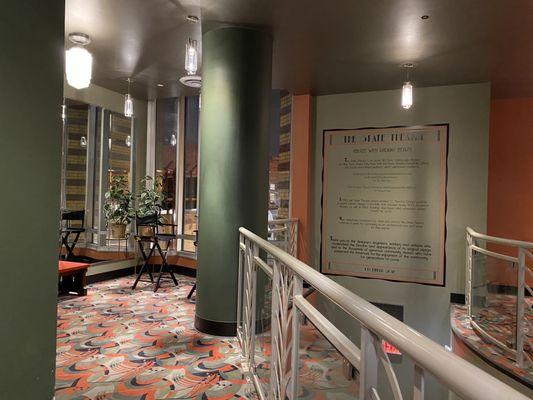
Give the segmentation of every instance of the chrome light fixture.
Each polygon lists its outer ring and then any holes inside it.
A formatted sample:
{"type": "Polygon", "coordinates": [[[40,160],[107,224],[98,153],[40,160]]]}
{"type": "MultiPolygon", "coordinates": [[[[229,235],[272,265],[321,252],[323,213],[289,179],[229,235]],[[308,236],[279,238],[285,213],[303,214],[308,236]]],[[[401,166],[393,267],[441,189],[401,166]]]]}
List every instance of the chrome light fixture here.
{"type": "Polygon", "coordinates": [[[409,70],[413,68],[414,64],[410,63],[406,63],[401,66],[406,69],[406,80],[403,85],[402,90],[401,106],[405,109],[410,109],[413,103],[413,87],[409,79],[409,70]]]}
{"type": "Polygon", "coordinates": [[[80,146],[82,147],[86,147],[87,145],[87,140],[85,136],[81,136],[80,141],[80,146]]]}
{"type": "Polygon", "coordinates": [[[186,46],[185,61],[185,69],[188,75],[193,75],[197,72],[198,60],[197,45],[197,41],[189,38],[189,40],[186,46]]]}
{"type": "Polygon", "coordinates": [[[128,90],[126,96],[125,94],[124,111],[124,115],[127,117],[132,117],[133,115],[133,100],[130,93],[130,87],[131,79],[129,78],[127,79],[128,85],[128,90]]]}
{"type": "Polygon", "coordinates": [[[81,33],[69,33],[69,40],[75,45],[67,50],[65,56],[65,69],[67,81],[69,85],[77,89],[83,89],[89,87],[92,77],[92,56],[90,52],[86,50],[83,46],[88,45],[91,41],[88,35],[81,33]]]}

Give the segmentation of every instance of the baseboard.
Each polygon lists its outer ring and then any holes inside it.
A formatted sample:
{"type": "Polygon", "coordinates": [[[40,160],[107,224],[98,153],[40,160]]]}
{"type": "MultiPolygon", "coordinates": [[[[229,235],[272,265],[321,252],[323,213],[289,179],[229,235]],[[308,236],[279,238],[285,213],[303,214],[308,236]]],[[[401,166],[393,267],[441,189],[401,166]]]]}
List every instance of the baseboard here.
{"type": "Polygon", "coordinates": [[[91,275],[86,276],[87,284],[91,284],[104,281],[111,280],[123,277],[134,274],[136,268],[132,267],[128,267],[126,268],[118,269],[97,274],[91,275]]]}
{"type": "MultiPolygon", "coordinates": [[[[91,275],[87,275],[87,284],[90,284],[119,278],[135,274],[135,266],[131,266],[127,267],[104,272],[91,275]]],[[[171,265],[170,266],[173,272],[190,277],[195,278],[196,276],[196,270],[191,268],[181,266],[171,265]]],[[[159,269],[159,265],[155,265],[153,269],[157,271],[159,269]]]]}

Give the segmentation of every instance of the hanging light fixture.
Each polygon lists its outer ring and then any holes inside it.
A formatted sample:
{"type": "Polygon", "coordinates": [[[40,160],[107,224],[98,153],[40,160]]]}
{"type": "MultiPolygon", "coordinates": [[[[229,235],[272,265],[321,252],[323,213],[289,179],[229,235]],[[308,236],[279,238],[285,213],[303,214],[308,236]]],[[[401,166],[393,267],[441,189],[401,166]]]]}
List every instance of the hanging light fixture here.
{"type": "Polygon", "coordinates": [[[197,71],[198,61],[197,45],[197,41],[189,38],[189,40],[186,46],[185,61],[185,69],[188,75],[195,75],[197,71]]]}
{"type": "Polygon", "coordinates": [[[406,69],[406,80],[403,85],[402,90],[402,95],[401,102],[402,108],[407,110],[412,106],[413,102],[413,87],[409,79],[409,71],[415,66],[411,63],[406,63],[401,66],[406,69]]]}
{"type": "Polygon", "coordinates": [[[131,79],[129,78],[127,79],[128,85],[128,90],[126,96],[125,94],[124,111],[124,115],[127,117],[132,117],[133,115],[133,100],[130,93],[130,87],[131,79]]]}
{"type": "Polygon", "coordinates": [[[83,89],[90,86],[92,75],[92,56],[90,52],[86,50],[83,46],[88,45],[91,41],[88,35],[81,33],[69,33],[69,40],[75,45],[67,50],[65,56],[65,69],[67,81],[69,85],[77,89],[83,89]]]}

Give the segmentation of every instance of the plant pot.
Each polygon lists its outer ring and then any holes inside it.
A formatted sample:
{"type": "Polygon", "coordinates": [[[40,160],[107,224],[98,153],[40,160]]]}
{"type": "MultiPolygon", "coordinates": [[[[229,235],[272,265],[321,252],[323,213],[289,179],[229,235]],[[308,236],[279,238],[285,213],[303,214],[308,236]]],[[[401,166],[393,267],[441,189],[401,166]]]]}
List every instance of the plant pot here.
{"type": "Polygon", "coordinates": [[[126,237],[126,224],[114,223],[109,223],[109,227],[110,239],[122,239],[126,237]]]}

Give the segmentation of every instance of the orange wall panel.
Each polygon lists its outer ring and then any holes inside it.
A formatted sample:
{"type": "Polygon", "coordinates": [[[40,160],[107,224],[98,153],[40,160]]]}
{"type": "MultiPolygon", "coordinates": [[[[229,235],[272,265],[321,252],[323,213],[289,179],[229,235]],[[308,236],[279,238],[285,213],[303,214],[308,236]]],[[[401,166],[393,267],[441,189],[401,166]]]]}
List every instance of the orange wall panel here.
{"type": "MultiPolygon", "coordinates": [[[[520,99],[496,99],[491,101],[489,151],[489,171],[488,194],[487,229],[489,235],[533,242],[533,98],[524,98],[520,99]]],[[[509,269],[502,273],[502,269],[498,268],[500,277],[495,276],[494,270],[490,277],[503,283],[516,284],[515,272],[509,269]]],[[[492,250],[501,251],[513,256],[517,256],[516,252],[512,253],[506,248],[491,246],[492,250]]]]}

